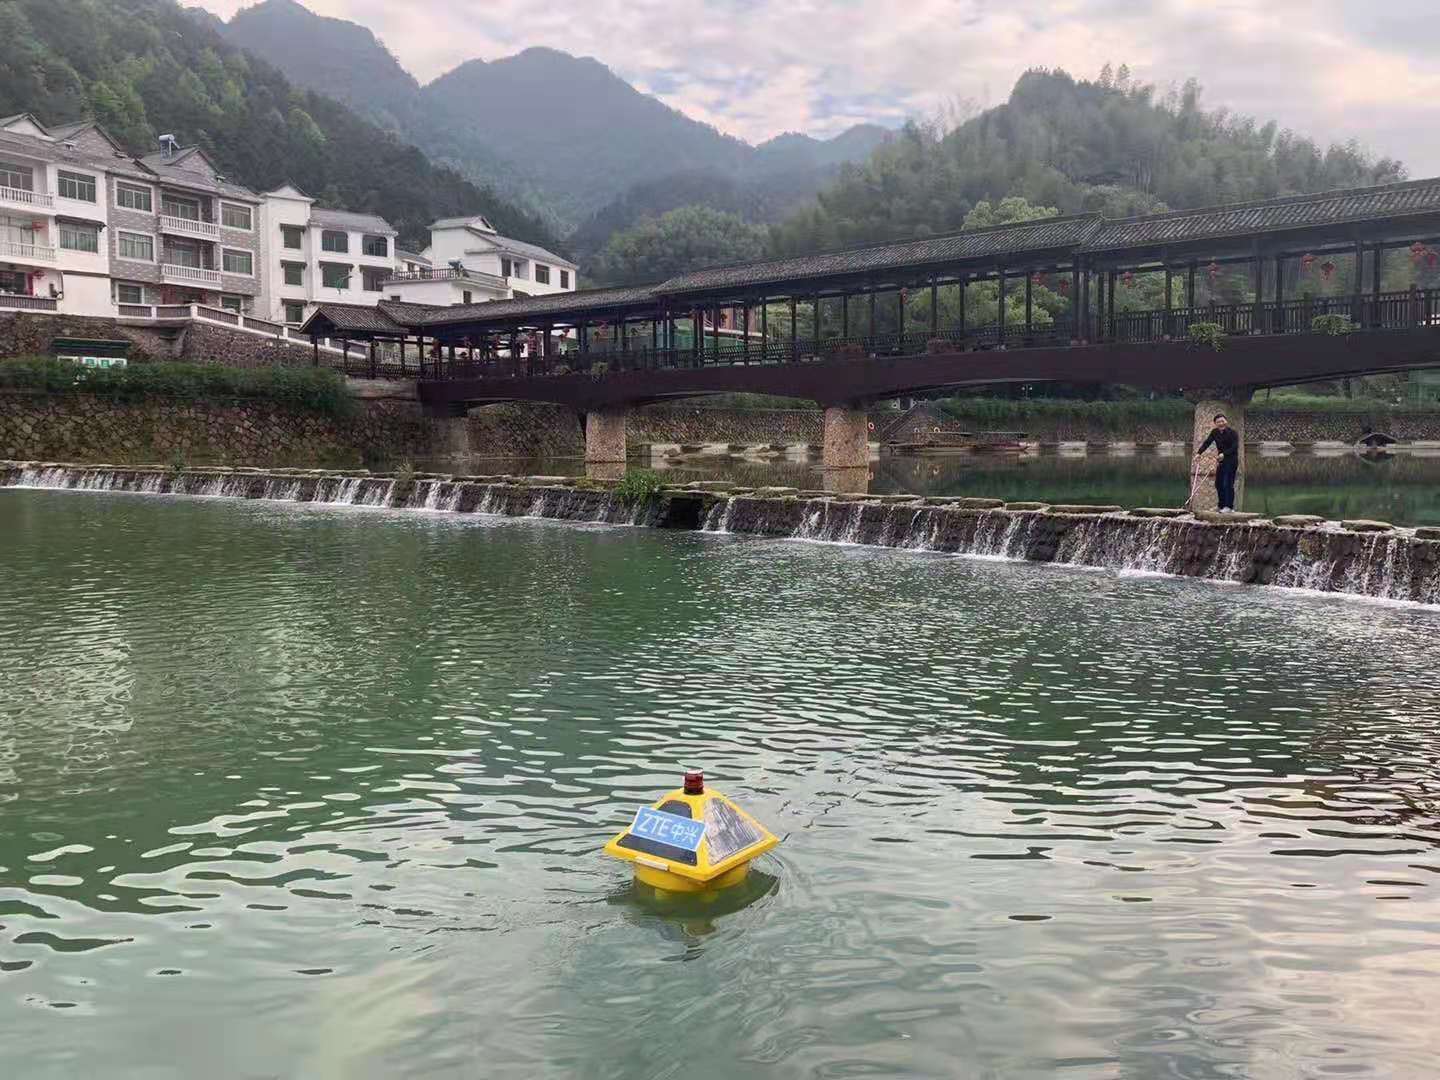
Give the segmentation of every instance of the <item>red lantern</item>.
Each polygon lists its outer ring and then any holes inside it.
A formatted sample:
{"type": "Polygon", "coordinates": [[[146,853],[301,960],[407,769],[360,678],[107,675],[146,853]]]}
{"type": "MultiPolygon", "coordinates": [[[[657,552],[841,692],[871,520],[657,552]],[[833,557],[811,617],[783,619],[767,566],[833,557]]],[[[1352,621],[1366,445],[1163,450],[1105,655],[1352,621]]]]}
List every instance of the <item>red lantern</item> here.
{"type": "Polygon", "coordinates": [[[1332,262],[1328,260],[1320,266],[1324,280],[1329,281],[1336,269],[1336,265],[1332,262]]]}
{"type": "Polygon", "coordinates": [[[1037,271],[1032,274],[1032,283],[1037,286],[1043,286],[1047,279],[1046,273],[1042,271],[1037,271]]]}
{"type": "Polygon", "coordinates": [[[1126,271],[1122,276],[1122,282],[1126,288],[1134,288],[1135,277],[1134,273],[1130,271],[1126,271]]]}
{"type": "Polygon", "coordinates": [[[1308,253],[1301,257],[1301,265],[1302,271],[1308,274],[1317,258],[1312,254],[1308,253]]]}
{"type": "Polygon", "coordinates": [[[1411,256],[1413,261],[1418,261],[1426,253],[1426,246],[1422,243],[1418,241],[1411,245],[1410,250],[1411,256]]]}
{"type": "Polygon", "coordinates": [[[1070,283],[1068,279],[1062,279],[1058,284],[1058,289],[1061,295],[1068,295],[1070,291],[1070,283]]]}
{"type": "Polygon", "coordinates": [[[1220,269],[1217,263],[1212,261],[1207,268],[1207,273],[1210,280],[1213,283],[1218,275],[1220,269]]]}

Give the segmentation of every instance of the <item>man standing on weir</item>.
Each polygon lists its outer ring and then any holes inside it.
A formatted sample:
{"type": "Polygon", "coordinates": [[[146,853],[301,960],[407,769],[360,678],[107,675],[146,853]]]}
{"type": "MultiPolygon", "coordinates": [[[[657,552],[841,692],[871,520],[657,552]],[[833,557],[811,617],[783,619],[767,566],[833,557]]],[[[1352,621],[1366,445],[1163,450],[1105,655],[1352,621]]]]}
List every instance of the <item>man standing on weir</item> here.
{"type": "Polygon", "coordinates": [[[1196,452],[1197,459],[1213,444],[1220,455],[1215,474],[1219,511],[1232,512],[1235,508],[1235,487],[1239,464],[1240,438],[1238,432],[1229,426],[1227,418],[1223,413],[1217,413],[1213,419],[1214,427],[1196,452]]]}

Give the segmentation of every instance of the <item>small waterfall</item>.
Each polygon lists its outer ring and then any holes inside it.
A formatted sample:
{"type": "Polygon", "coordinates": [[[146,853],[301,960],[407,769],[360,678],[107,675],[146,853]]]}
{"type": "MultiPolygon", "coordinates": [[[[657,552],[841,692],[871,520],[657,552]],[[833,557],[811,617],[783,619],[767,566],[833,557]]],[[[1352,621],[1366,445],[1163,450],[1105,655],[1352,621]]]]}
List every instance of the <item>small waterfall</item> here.
{"type": "Polygon", "coordinates": [[[1280,527],[1265,521],[1208,523],[1185,517],[1139,517],[1121,512],[1107,513],[985,510],[920,504],[908,499],[739,495],[713,499],[699,491],[623,504],[609,490],[551,482],[536,487],[522,478],[427,479],[406,484],[384,476],[208,469],[181,470],[0,461],[0,487],[318,502],[335,506],[405,508],[619,525],[650,526],[872,546],[1204,578],[1440,604],[1440,542],[1420,539],[1410,530],[1355,532],[1331,523],[1316,527],[1280,527]]]}
{"type": "Polygon", "coordinates": [[[700,531],[716,533],[729,533],[731,521],[733,517],[736,499],[730,496],[710,506],[700,531]]]}

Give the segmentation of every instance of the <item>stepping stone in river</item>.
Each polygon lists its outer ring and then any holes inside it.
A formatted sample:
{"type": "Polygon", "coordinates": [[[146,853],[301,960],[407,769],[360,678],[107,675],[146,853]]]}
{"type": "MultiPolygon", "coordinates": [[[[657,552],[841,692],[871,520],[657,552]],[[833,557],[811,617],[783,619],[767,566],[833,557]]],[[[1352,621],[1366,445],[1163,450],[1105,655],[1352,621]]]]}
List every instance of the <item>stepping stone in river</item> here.
{"type": "Polygon", "coordinates": [[[1229,512],[1223,513],[1216,511],[1201,510],[1193,512],[1193,517],[1201,521],[1217,524],[1229,524],[1254,522],[1262,517],[1259,513],[1229,512]]]}
{"type": "Polygon", "coordinates": [[[1014,502],[1004,502],[1003,507],[1006,511],[1019,512],[1042,511],[1050,509],[1050,504],[1036,501],[1012,501],[1014,502]]]}
{"type": "Polygon", "coordinates": [[[956,500],[956,505],[965,509],[975,509],[980,510],[1001,508],[1005,505],[1004,500],[996,498],[970,497],[963,497],[956,500]]]}
{"type": "Polygon", "coordinates": [[[1440,528],[1432,527],[1420,527],[1415,530],[1415,536],[1417,539],[1433,541],[1440,540],[1440,528]]]}
{"type": "Polygon", "coordinates": [[[1348,531],[1362,533],[1369,533],[1388,532],[1393,530],[1394,526],[1389,523],[1364,519],[1352,519],[1343,521],[1341,526],[1348,531]]]}
{"type": "Polygon", "coordinates": [[[1131,516],[1151,518],[1177,518],[1182,516],[1188,511],[1178,508],[1135,508],[1130,511],[1131,516]]]}
{"type": "Polygon", "coordinates": [[[1086,515],[1100,515],[1120,512],[1123,508],[1118,505],[1092,505],[1070,504],[1058,504],[1050,506],[1049,512],[1055,514],[1079,516],[1086,515]]]}
{"type": "Polygon", "coordinates": [[[1294,514],[1292,515],[1280,515],[1273,519],[1274,524],[1285,527],[1298,528],[1306,528],[1318,526],[1324,524],[1326,519],[1317,515],[1294,514]]]}

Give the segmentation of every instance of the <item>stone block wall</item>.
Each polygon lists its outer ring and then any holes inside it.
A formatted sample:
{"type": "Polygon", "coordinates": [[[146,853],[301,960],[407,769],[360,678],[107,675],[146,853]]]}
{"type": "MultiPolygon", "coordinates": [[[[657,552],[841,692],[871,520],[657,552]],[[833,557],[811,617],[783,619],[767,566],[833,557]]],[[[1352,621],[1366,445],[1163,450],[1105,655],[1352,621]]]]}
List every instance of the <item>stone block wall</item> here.
{"type": "Polygon", "coordinates": [[[190,402],[156,398],[135,402],[121,402],[89,395],[0,394],[0,458],[120,463],[168,463],[178,457],[187,461],[241,465],[360,464],[365,461],[419,459],[434,452],[434,429],[412,401],[384,400],[363,402],[358,416],[341,419],[291,411],[267,402],[190,402]]]}

